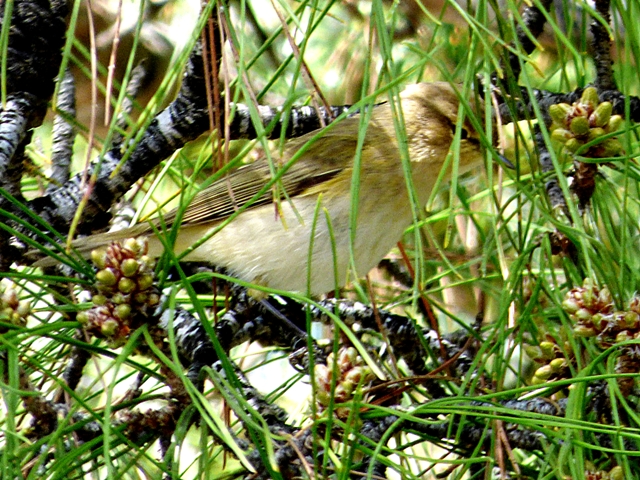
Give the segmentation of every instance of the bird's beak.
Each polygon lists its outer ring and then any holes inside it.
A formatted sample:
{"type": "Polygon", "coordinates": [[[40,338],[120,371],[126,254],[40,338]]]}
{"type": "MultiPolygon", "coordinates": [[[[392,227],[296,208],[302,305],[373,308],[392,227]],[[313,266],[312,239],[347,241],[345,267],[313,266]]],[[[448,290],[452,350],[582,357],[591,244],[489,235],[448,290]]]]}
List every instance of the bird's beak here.
{"type": "Polygon", "coordinates": [[[499,160],[499,161],[502,165],[502,166],[512,170],[516,169],[514,165],[503,155],[496,152],[496,156],[499,160]]]}

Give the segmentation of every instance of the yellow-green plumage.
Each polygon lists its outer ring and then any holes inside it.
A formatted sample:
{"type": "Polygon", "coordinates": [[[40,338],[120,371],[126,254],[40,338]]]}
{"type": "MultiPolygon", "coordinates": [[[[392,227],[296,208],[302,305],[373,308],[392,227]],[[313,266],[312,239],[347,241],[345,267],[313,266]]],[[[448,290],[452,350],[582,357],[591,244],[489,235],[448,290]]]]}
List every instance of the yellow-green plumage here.
{"type": "MultiPolygon", "coordinates": [[[[187,256],[187,260],[204,261],[226,268],[237,277],[275,289],[306,292],[309,267],[312,294],[323,294],[345,283],[349,260],[351,193],[353,162],[357,146],[360,118],[356,116],[343,121],[314,141],[282,177],[278,185],[285,190],[290,201],[282,198],[277,216],[272,194],[268,193],[187,256]],[[335,239],[335,259],[325,216],[321,211],[314,233],[313,260],[309,266],[308,257],[313,221],[320,195],[320,206],[328,212],[335,239]],[[338,279],[334,278],[334,261],[337,265],[338,279]]],[[[357,274],[362,275],[378,263],[399,239],[413,219],[390,106],[385,104],[375,107],[362,150],[356,236],[353,250],[357,274]]],[[[401,95],[408,151],[411,160],[413,181],[420,203],[426,203],[453,140],[458,113],[458,99],[451,86],[444,83],[410,85],[401,95]]],[[[255,196],[273,178],[267,161],[258,161],[237,170],[199,193],[185,211],[174,250],[180,253],[214,230],[239,207],[255,196]]],[[[162,245],[147,223],[116,232],[96,235],[75,241],[74,246],[86,257],[91,250],[119,239],[142,235],[148,236],[151,256],[162,254],[162,245]]],[[[465,124],[467,132],[461,143],[459,171],[465,171],[482,161],[482,153],[475,131],[465,124]]],[[[318,132],[314,132],[288,142],[282,156],[275,159],[283,165],[318,132]]],[[[174,211],[163,217],[169,227],[176,217],[174,211]]],[[[43,266],[54,262],[44,258],[36,264],[43,266]]]]}

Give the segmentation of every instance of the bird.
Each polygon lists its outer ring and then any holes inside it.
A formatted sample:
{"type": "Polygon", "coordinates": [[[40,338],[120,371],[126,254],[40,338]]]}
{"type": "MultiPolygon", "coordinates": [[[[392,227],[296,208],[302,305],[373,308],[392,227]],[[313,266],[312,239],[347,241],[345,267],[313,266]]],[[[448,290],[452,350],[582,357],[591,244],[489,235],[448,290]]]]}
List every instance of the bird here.
{"type": "MultiPolygon", "coordinates": [[[[272,153],[272,159],[279,168],[294,160],[278,182],[279,190],[285,193],[274,208],[274,196],[271,190],[232,218],[237,209],[257,195],[273,178],[273,171],[267,160],[263,158],[241,167],[202,190],[184,210],[168,212],[160,221],[142,223],[118,231],[96,234],[75,240],[71,246],[86,259],[92,250],[108,246],[111,242],[132,237],[146,237],[149,246],[148,255],[155,258],[163,253],[165,247],[157,235],[160,224],[168,229],[177,221],[181,222],[173,250],[178,256],[202,239],[207,238],[184,257],[185,261],[207,262],[223,269],[243,281],[276,290],[306,293],[317,296],[325,294],[346,283],[354,275],[364,275],[389,253],[414,218],[394,122],[394,112],[389,102],[374,106],[362,145],[355,228],[352,233],[350,214],[353,207],[351,188],[362,113],[346,118],[333,128],[309,133],[288,141],[282,151],[272,153]]],[[[460,102],[456,89],[446,81],[410,85],[401,92],[400,100],[406,131],[406,146],[418,204],[425,206],[448,155],[456,132],[460,102]]],[[[463,173],[481,164],[484,154],[480,136],[467,117],[461,126],[458,173],[463,173]]],[[[50,257],[36,261],[35,266],[51,266],[58,262],[50,257]]]]}

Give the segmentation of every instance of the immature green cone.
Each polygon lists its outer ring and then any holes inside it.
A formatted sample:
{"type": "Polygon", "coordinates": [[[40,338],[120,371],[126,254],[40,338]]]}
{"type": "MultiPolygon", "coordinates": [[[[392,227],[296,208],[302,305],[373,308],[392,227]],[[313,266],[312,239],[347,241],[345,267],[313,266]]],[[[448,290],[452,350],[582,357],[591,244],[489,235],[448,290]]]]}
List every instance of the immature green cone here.
{"type": "Polygon", "coordinates": [[[109,319],[105,321],[104,321],[101,326],[101,333],[106,337],[111,337],[115,335],[118,330],[119,326],[119,323],[115,320],[109,319]]]}
{"type": "Polygon", "coordinates": [[[556,358],[550,361],[549,364],[550,367],[554,373],[558,373],[560,370],[566,366],[566,360],[563,358],[556,358]]]}
{"type": "Polygon", "coordinates": [[[572,138],[571,138],[565,143],[565,147],[569,152],[574,153],[581,147],[585,144],[585,143],[574,137],[572,138]]]}
{"type": "Polygon", "coordinates": [[[106,266],[107,258],[107,254],[106,250],[101,248],[102,249],[91,250],[91,259],[95,266],[100,270],[104,269],[106,266]]]}
{"type": "Polygon", "coordinates": [[[584,338],[587,338],[596,336],[597,334],[596,330],[594,328],[585,326],[583,325],[578,324],[573,327],[573,331],[576,336],[584,338]]]}
{"type": "Polygon", "coordinates": [[[566,129],[562,128],[556,128],[556,129],[552,131],[551,136],[552,139],[562,143],[565,144],[569,140],[573,138],[574,138],[574,136],[572,132],[566,129]]]}
{"type": "Polygon", "coordinates": [[[570,131],[577,136],[584,136],[588,135],[589,131],[589,123],[587,118],[583,116],[577,116],[571,120],[570,131]]]}
{"type": "Polygon", "coordinates": [[[592,87],[589,87],[584,90],[580,100],[580,103],[584,105],[589,107],[594,108],[598,105],[599,101],[599,97],[596,88],[592,87]]]}
{"type": "Polygon", "coordinates": [[[639,319],[639,314],[633,311],[629,311],[625,313],[624,318],[624,323],[626,328],[632,329],[636,329],[638,327],[639,319]]]}
{"type": "Polygon", "coordinates": [[[532,359],[542,358],[542,352],[541,348],[535,345],[525,344],[524,347],[525,353],[532,359]]]}
{"type": "Polygon", "coordinates": [[[152,286],[153,286],[154,279],[153,275],[149,274],[147,274],[139,276],[138,281],[138,287],[140,291],[143,291],[148,289],[152,286]]]}
{"type": "Polygon", "coordinates": [[[545,380],[549,379],[554,372],[553,371],[552,367],[549,365],[544,365],[536,370],[534,376],[540,379],[545,380]]]}
{"type": "Polygon", "coordinates": [[[121,293],[126,294],[133,292],[136,287],[136,282],[133,280],[129,278],[124,277],[119,280],[118,285],[118,289],[121,293]]]}
{"type": "Polygon", "coordinates": [[[108,301],[107,297],[104,295],[98,294],[96,294],[92,296],[92,303],[97,306],[105,306],[108,301]]]}
{"type": "Polygon", "coordinates": [[[129,318],[131,314],[131,306],[128,304],[119,304],[121,305],[117,305],[115,309],[115,313],[117,317],[124,320],[129,318]]]}
{"type": "Polygon", "coordinates": [[[563,300],[562,305],[563,310],[569,314],[574,314],[580,309],[580,305],[576,300],[575,298],[569,296],[563,300]]]}
{"type": "Polygon", "coordinates": [[[596,108],[589,118],[589,122],[592,126],[599,127],[603,127],[607,125],[610,121],[613,107],[610,102],[601,102],[596,108]]]}
{"type": "Polygon", "coordinates": [[[607,133],[614,132],[620,130],[624,122],[623,117],[620,115],[613,115],[610,119],[610,120],[606,128],[607,133]]]}
{"type": "Polygon", "coordinates": [[[83,311],[79,312],[78,312],[76,316],[76,320],[82,325],[86,325],[88,324],[90,320],[90,316],[87,312],[83,311]]]}
{"type": "Polygon", "coordinates": [[[142,251],[147,249],[146,240],[139,238],[128,238],[123,242],[123,247],[130,252],[135,256],[136,256],[142,251]]]}
{"type": "Polygon", "coordinates": [[[589,309],[585,308],[581,308],[576,311],[574,315],[575,319],[576,319],[581,322],[589,322],[593,320],[593,315],[589,309]]]}
{"type": "Polygon", "coordinates": [[[106,269],[101,270],[96,273],[96,278],[99,283],[107,287],[111,287],[115,285],[118,280],[116,275],[113,270],[109,268],[104,268],[106,269]]]}
{"type": "Polygon", "coordinates": [[[139,268],[139,263],[137,259],[133,258],[128,258],[122,261],[121,268],[122,272],[125,277],[131,277],[137,273],[139,268]]]}
{"type": "Polygon", "coordinates": [[[614,342],[616,343],[620,343],[626,341],[633,340],[634,336],[627,330],[623,330],[616,335],[614,342]]]}
{"type": "Polygon", "coordinates": [[[625,475],[622,467],[620,466],[614,466],[609,472],[609,479],[612,480],[623,480],[625,479],[625,475]]]}
{"type": "Polygon", "coordinates": [[[567,121],[573,110],[569,104],[563,103],[555,104],[549,107],[549,114],[554,122],[561,126],[565,125],[567,121]]]}
{"type": "Polygon", "coordinates": [[[594,127],[589,130],[588,137],[588,141],[590,142],[605,135],[606,135],[606,130],[605,132],[604,128],[598,127],[594,127]]]}
{"type": "Polygon", "coordinates": [[[624,151],[623,147],[619,140],[613,138],[609,138],[600,145],[602,150],[601,153],[600,158],[604,158],[615,157],[621,155],[624,151]]]}
{"type": "Polygon", "coordinates": [[[545,380],[539,377],[534,375],[531,380],[531,385],[540,385],[545,383],[545,380]]]}
{"type": "Polygon", "coordinates": [[[547,359],[551,359],[555,358],[555,355],[556,347],[555,343],[548,341],[542,341],[539,346],[541,350],[543,357],[547,359]]]}

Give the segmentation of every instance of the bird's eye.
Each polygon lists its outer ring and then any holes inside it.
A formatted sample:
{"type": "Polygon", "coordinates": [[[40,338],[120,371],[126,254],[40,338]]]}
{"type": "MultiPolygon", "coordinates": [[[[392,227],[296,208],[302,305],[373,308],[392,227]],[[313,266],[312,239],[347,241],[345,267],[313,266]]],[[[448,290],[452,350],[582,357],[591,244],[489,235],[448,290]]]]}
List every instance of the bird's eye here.
{"type": "MultiPolygon", "coordinates": [[[[460,139],[463,140],[472,140],[468,129],[463,126],[464,127],[460,127],[460,139]]],[[[456,135],[457,124],[453,121],[450,125],[453,137],[454,136],[456,135]]]]}

